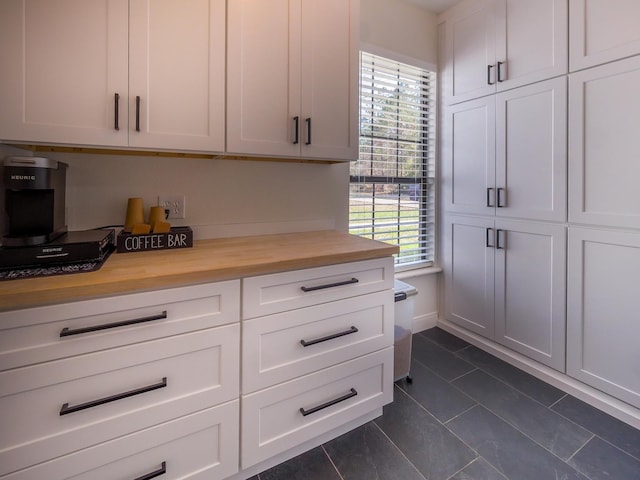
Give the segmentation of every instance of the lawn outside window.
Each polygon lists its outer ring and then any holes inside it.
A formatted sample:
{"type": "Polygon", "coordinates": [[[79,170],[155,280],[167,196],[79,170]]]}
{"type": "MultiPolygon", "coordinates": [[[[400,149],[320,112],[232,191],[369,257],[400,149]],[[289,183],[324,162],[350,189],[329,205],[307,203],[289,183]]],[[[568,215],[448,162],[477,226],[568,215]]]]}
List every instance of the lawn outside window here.
{"type": "Polygon", "coordinates": [[[413,268],[431,266],[434,260],[435,170],[435,73],[361,51],[360,92],[360,134],[359,159],[350,166],[350,179],[349,233],[400,246],[400,252],[395,259],[396,268],[407,267],[413,268]]]}

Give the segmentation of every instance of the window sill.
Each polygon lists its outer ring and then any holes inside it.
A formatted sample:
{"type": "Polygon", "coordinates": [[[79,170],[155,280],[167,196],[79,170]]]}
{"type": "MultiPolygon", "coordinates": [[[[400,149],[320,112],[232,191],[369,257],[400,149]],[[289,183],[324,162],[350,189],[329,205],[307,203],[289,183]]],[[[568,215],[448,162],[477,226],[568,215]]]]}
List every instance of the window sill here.
{"type": "Polygon", "coordinates": [[[420,276],[427,275],[435,274],[441,272],[443,268],[435,266],[421,267],[418,266],[411,269],[401,270],[396,270],[395,274],[395,278],[399,280],[420,276]]]}

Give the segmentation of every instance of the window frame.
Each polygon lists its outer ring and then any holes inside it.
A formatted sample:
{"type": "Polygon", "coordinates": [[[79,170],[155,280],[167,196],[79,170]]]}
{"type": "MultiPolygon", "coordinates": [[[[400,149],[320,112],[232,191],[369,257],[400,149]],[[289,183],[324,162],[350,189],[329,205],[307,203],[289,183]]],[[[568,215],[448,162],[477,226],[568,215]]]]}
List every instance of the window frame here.
{"type": "MultiPolygon", "coordinates": [[[[403,255],[396,255],[394,261],[395,271],[402,271],[435,266],[436,262],[437,233],[436,210],[437,193],[436,168],[437,82],[436,69],[432,66],[402,58],[398,60],[397,55],[389,56],[387,52],[378,52],[379,49],[361,46],[359,69],[360,84],[358,91],[360,112],[364,111],[363,102],[363,55],[377,57],[384,62],[399,64],[398,77],[402,75],[402,63],[409,69],[418,69],[426,71],[425,83],[421,90],[422,96],[421,106],[420,140],[413,142],[398,135],[400,120],[396,122],[395,138],[387,136],[378,138],[374,133],[363,135],[363,118],[359,122],[359,158],[368,147],[372,155],[375,139],[395,143],[396,147],[392,152],[393,159],[390,163],[395,164],[396,175],[386,175],[382,176],[373,174],[373,161],[370,162],[371,175],[354,174],[353,163],[350,170],[349,192],[349,230],[351,234],[355,228],[352,219],[352,190],[354,185],[372,185],[371,232],[361,236],[376,239],[375,211],[375,185],[397,185],[397,217],[394,219],[397,233],[395,240],[386,242],[400,246],[403,239],[401,232],[402,190],[404,186],[416,185],[419,190],[417,232],[415,236],[418,242],[417,255],[423,257],[418,260],[402,262],[403,255]],[[421,153],[420,176],[399,176],[399,154],[401,150],[398,145],[412,143],[417,145],[421,153]]],[[[405,259],[412,256],[405,255],[405,259]]],[[[398,111],[401,108],[398,102],[398,111]]]]}

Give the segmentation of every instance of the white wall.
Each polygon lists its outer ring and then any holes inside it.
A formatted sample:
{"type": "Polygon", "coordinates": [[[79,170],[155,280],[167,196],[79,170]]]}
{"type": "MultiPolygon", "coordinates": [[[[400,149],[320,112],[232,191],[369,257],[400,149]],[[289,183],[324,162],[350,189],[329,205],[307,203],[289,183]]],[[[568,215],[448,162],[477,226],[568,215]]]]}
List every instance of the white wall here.
{"type": "Polygon", "coordinates": [[[383,55],[387,53],[396,60],[406,63],[423,65],[435,68],[437,64],[437,15],[404,0],[361,0],[361,41],[362,45],[378,47],[379,51],[370,53],[383,55]]]}
{"type": "MultiPolygon", "coordinates": [[[[128,197],[144,197],[146,207],[156,204],[158,194],[186,194],[186,220],[173,223],[193,226],[196,238],[335,228],[346,232],[348,221],[348,164],[277,163],[273,162],[84,154],[48,153],[43,155],[69,164],[67,183],[67,217],[69,229],[78,230],[123,223],[128,197]]],[[[0,145],[0,157],[10,154],[29,153],[0,145]]]]}

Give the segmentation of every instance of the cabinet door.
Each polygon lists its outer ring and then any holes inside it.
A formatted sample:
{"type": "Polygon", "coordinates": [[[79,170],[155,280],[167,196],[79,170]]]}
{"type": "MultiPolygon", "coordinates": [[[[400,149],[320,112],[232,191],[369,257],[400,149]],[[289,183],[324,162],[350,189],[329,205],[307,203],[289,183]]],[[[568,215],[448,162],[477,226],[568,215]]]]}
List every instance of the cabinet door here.
{"type": "Polygon", "coordinates": [[[445,32],[444,65],[442,65],[442,92],[445,104],[453,104],[493,93],[496,89],[495,52],[495,21],[493,0],[474,0],[462,3],[451,10],[445,20],[445,32]]]}
{"type": "Polygon", "coordinates": [[[640,17],[640,3],[636,0],[571,0],[570,31],[570,69],[573,71],[634,55],[640,54],[640,30],[637,25],[640,17]]]}
{"type": "Polygon", "coordinates": [[[495,183],[495,101],[494,96],[490,96],[445,108],[444,116],[445,120],[442,147],[444,161],[443,166],[442,182],[445,210],[453,212],[479,214],[493,214],[496,200],[495,183]]]}
{"type": "Polygon", "coordinates": [[[300,118],[300,30],[301,6],[299,0],[274,0],[267,2],[260,0],[235,0],[229,2],[228,9],[227,114],[227,152],[232,153],[241,153],[276,156],[299,156],[304,119],[300,118]]]}
{"type": "Polygon", "coordinates": [[[211,151],[224,151],[225,13],[225,0],[190,0],[177,3],[171,0],[131,0],[130,5],[130,46],[129,145],[139,147],[211,151]]]}
{"type": "Polygon", "coordinates": [[[120,146],[127,145],[127,85],[128,19],[127,0],[62,0],[54,2],[43,0],[3,0],[0,4],[0,62],[3,72],[0,76],[0,96],[2,112],[0,116],[0,139],[5,140],[120,146]],[[115,95],[120,95],[119,105],[115,95]]]}
{"type": "Polygon", "coordinates": [[[627,59],[571,74],[569,81],[569,168],[572,173],[569,180],[569,222],[636,228],[640,228],[640,190],[637,185],[640,174],[640,163],[637,158],[640,147],[640,56],[627,59]]]}
{"type": "Polygon", "coordinates": [[[640,409],[640,355],[637,344],[640,334],[638,282],[637,277],[640,270],[640,234],[634,233],[569,227],[568,248],[567,373],[577,379],[614,396],[640,409]]]}
{"type": "Polygon", "coordinates": [[[560,371],[565,370],[565,294],[566,232],[564,226],[504,220],[498,219],[496,223],[495,286],[495,340],[500,343],[537,361],[560,371]]]}
{"type": "Polygon", "coordinates": [[[501,0],[496,3],[496,60],[497,90],[502,91],[567,73],[568,29],[568,7],[567,0],[501,0]]]}
{"type": "Polygon", "coordinates": [[[359,68],[359,0],[304,0],[302,14],[302,46],[301,51],[302,81],[302,101],[300,142],[302,146],[302,157],[308,157],[356,160],[358,156],[358,116],[359,94],[358,90],[359,68]]]}
{"type": "Polygon", "coordinates": [[[493,230],[493,219],[476,217],[450,216],[443,221],[444,235],[445,316],[450,321],[488,338],[492,339],[494,335],[494,249],[495,236],[493,230]]]}
{"type": "Polygon", "coordinates": [[[553,221],[566,221],[567,146],[566,133],[567,88],[565,76],[554,79],[500,93],[496,97],[496,186],[498,190],[496,215],[553,221]]]}

